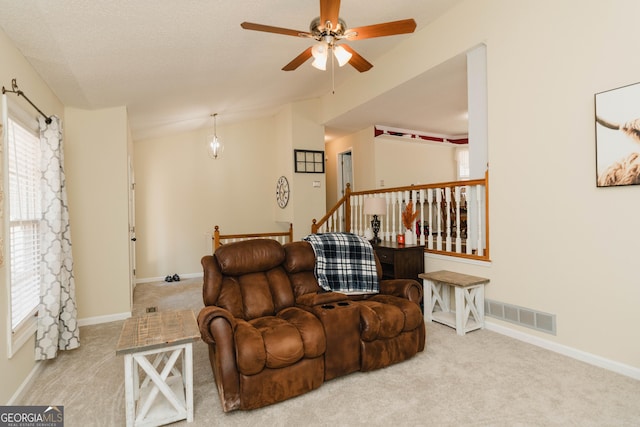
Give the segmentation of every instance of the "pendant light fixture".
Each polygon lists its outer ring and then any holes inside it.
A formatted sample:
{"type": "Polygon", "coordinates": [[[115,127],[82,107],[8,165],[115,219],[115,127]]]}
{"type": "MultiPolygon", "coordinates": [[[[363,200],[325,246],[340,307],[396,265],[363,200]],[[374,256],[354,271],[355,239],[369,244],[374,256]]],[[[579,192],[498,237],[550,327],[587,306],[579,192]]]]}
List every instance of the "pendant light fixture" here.
{"type": "Polygon", "coordinates": [[[206,144],[209,157],[215,160],[220,158],[224,150],[224,146],[217,136],[216,120],[217,112],[211,115],[214,120],[214,134],[207,137],[206,144]]]}

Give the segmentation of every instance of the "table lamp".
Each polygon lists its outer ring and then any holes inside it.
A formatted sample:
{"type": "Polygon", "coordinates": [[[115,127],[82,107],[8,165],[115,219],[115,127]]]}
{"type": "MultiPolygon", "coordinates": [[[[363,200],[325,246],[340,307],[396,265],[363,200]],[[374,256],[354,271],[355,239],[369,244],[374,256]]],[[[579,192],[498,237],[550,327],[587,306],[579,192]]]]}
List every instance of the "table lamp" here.
{"type": "Polygon", "coordinates": [[[371,224],[374,235],[373,244],[378,243],[382,240],[378,237],[378,233],[380,229],[380,221],[378,217],[386,214],[386,199],[379,197],[369,197],[364,200],[364,215],[373,215],[373,220],[372,218],[371,224]]]}

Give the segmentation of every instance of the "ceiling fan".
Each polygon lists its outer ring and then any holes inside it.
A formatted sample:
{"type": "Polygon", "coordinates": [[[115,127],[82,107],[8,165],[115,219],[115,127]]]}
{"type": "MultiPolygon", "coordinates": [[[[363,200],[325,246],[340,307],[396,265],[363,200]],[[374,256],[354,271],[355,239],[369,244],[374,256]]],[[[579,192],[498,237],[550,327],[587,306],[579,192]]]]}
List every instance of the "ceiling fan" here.
{"type": "Polygon", "coordinates": [[[291,71],[296,69],[310,58],[314,58],[312,65],[318,69],[325,70],[329,51],[333,53],[338,63],[340,67],[348,63],[360,72],[368,71],[374,66],[346,44],[337,42],[344,40],[350,41],[401,34],[412,33],[416,27],[416,22],[412,19],[408,19],[354,28],[348,28],[344,20],[339,17],[340,0],[320,0],[320,16],[312,21],[308,32],[247,22],[240,24],[243,29],[273,33],[298,37],[311,38],[319,42],[308,48],[281,69],[285,71],[291,71]]]}

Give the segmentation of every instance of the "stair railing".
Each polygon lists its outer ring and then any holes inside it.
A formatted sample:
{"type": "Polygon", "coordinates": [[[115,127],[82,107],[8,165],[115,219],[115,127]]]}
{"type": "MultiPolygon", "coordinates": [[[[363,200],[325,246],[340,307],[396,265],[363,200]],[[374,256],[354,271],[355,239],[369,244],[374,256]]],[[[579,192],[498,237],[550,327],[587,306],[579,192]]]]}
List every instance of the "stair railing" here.
{"type": "Polygon", "coordinates": [[[406,230],[402,222],[402,214],[408,202],[412,201],[418,216],[409,231],[410,237],[415,244],[425,246],[425,252],[482,260],[489,260],[489,191],[488,171],[483,179],[428,184],[353,192],[348,183],[343,197],[319,220],[313,219],[311,227],[311,233],[336,232],[352,232],[359,235],[364,235],[371,222],[371,215],[364,214],[364,201],[370,197],[380,197],[385,199],[387,211],[381,218],[379,237],[385,242],[396,242],[398,234],[404,235],[406,230]]]}

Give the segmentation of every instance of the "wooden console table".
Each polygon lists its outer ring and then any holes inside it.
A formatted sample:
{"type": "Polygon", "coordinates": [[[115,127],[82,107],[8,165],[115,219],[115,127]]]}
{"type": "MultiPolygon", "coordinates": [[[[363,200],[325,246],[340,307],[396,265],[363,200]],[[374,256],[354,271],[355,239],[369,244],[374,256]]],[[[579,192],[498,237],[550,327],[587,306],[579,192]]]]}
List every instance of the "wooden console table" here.
{"type": "Polygon", "coordinates": [[[116,349],[116,355],[124,355],[125,369],[126,426],[158,426],[185,419],[189,422],[193,422],[193,376],[192,343],[200,338],[200,334],[193,310],[159,312],[126,319],[116,349]],[[182,371],[175,366],[176,362],[182,354],[182,371]],[[141,385],[139,375],[139,366],[146,375],[141,385]],[[165,398],[156,401],[160,393],[165,398]],[[146,356],[154,356],[153,361],[148,360],[146,356]]]}
{"type": "Polygon", "coordinates": [[[394,242],[383,241],[382,243],[374,245],[373,247],[379,259],[383,269],[383,279],[394,279],[405,278],[419,280],[419,274],[424,272],[424,246],[416,245],[400,245],[394,242]]]}

